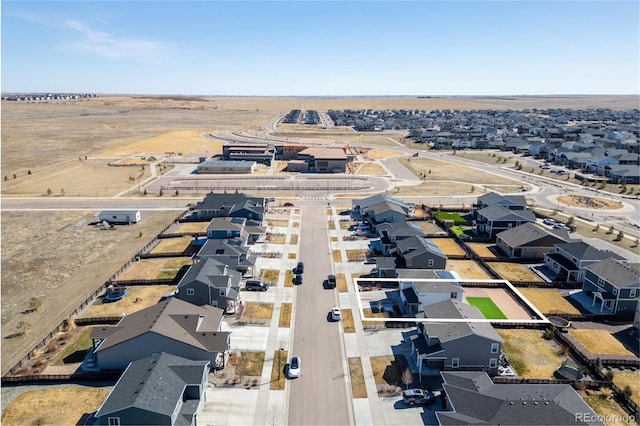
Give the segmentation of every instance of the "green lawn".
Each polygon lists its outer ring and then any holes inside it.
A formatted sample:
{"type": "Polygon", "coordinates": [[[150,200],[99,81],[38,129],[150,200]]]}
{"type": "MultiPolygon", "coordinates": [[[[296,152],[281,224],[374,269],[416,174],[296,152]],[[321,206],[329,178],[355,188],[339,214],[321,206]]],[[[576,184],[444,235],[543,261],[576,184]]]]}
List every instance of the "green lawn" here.
{"type": "Polygon", "coordinates": [[[495,304],[490,298],[484,297],[467,297],[466,299],[469,304],[478,308],[484,316],[488,319],[508,319],[499,308],[495,304]]]}
{"type": "Polygon", "coordinates": [[[453,220],[455,225],[461,224],[465,224],[467,221],[461,217],[458,213],[454,212],[437,212],[436,214],[435,212],[435,217],[441,220],[453,220]]]}

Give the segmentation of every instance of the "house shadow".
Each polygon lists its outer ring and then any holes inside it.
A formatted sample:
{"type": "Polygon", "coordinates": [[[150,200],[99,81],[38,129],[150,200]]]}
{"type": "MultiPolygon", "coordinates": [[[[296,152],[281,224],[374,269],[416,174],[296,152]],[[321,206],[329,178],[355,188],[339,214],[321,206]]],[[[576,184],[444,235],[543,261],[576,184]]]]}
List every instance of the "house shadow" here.
{"type": "Polygon", "coordinates": [[[639,343],[638,336],[638,332],[631,324],[629,327],[612,334],[612,336],[618,340],[626,349],[633,353],[636,357],[640,357],[639,343]]]}

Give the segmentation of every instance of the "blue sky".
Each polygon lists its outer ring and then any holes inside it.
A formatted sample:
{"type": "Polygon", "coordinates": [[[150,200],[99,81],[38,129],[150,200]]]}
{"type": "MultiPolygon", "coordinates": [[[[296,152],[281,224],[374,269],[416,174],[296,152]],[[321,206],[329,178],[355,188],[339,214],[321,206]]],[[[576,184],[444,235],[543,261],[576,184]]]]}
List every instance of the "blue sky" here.
{"type": "Polygon", "coordinates": [[[555,94],[640,94],[640,1],[390,1],[287,1],[283,2],[207,1],[30,1],[2,0],[1,84],[3,92],[75,92],[147,94],[293,96],[407,95],[532,95],[555,94]]]}

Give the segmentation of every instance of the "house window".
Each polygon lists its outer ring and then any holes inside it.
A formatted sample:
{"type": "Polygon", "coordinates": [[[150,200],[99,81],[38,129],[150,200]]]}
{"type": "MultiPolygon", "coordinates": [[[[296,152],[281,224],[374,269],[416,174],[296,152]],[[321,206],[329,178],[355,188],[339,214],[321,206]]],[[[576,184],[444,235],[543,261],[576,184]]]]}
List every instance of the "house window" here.
{"type": "Polygon", "coordinates": [[[491,348],[491,353],[498,353],[499,348],[499,344],[497,343],[492,343],[491,348]]]}
{"type": "Polygon", "coordinates": [[[218,307],[218,301],[216,300],[212,300],[211,302],[211,306],[216,307],[218,307]]]}
{"type": "Polygon", "coordinates": [[[195,290],[192,288],[187,288],[186,292],[187,296],[191,296],[195,295],[195,290]]]}
{"type": "Polygon", "coordinates": [[[120,418],[118,417],[108,417],[108,425],[111,426],[120,426],[120,418]]]}
{"type": "Polygon", "coordinates": [[[605,283],[605,280],[599,277],[598,280],[598,286],[603,287],[604,287],[605,283]]]}
{"type": "Polygon", "coordinates": [[[489,367],[492,368],[498,367],[497,366],[497,358],[491,358],[489,363],[489,367]]]}
{"type": "Polygon", "coordinates": [[[225,289],[220,289],[219,292],[220,296],[225,296],[225,289]]]}
{"type": "Polygon", "coordinates": [[[618,293],[618,288],[616,288],[614,287],[612,292],[613,292],[614,295],[617,295],[618,293]]]}
{"type": "Polygon", "coordinates": [[[458,368],[459,366],[459,358],[452,358],[452,368],[458,368]]]}
{"type": "Polygon", "coordinates": [[[452,299],[456,299],[457,297],[457,293],[455,292],[451,292],[450,297],[452,299]]]}
{"type": "Polygon", "coordinates": [[[434,261],[433,259],[429,259],[428,262],[428,266],[430,267],[434,266],[434,261]]]}
{"type": "Polygon", "coordinates": [[[636,289],[630,289],[629,296],[631,298],[637,297],[636,296],[636,289]]]}
{"type": "Polygon", "coordinates": [[[558,266],[559,265],[555,262],[553,262],[553,268],[557,268],[558,266]]]}

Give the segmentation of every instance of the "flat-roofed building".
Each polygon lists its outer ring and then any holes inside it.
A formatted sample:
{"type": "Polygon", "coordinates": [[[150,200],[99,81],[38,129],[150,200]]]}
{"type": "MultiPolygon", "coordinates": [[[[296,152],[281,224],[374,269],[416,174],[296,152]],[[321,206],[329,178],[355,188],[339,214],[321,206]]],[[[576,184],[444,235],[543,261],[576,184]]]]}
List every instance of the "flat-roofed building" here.
{"type": "Polygon", "coordinates": [[[221,161],[205,161],[197,165],[197,174],[251,174],[254,170],[256,166],[256,161],[230,160],[223,160],[221,161]]]}

